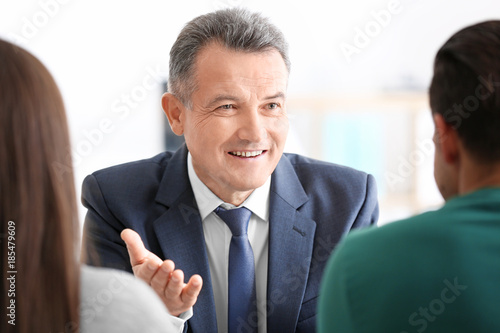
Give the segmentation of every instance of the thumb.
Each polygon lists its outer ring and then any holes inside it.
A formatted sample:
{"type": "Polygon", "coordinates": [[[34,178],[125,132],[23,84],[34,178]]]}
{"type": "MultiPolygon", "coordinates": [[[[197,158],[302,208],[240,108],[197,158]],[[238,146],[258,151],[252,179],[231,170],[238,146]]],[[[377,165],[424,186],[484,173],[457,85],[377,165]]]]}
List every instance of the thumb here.
{"type": "Polygon", "coordinates": [[[138,233],[130,229],[126,229],[121,232],[121,236],[122,240],[126,243],[127,248],[131,262],[132,267],[143,263],[148,257],[150,253],[145,247],[138,233]]]}

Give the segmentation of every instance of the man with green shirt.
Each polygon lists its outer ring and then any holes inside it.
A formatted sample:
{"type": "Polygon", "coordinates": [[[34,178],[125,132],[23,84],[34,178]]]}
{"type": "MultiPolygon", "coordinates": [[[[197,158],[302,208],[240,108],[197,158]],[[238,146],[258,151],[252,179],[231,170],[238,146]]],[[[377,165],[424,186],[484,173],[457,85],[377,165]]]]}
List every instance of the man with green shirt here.
{"type": "Polygon", "coordinates": [[[446,203],[441,209],[380,227],[351,233],[338,246],[329,262],[322,281],[318,314],[319,332],[372,332],[395,333],[500,332],[500,21],[489,21],[465,28],[451,37],[437,53],[430,91],[430,102],[435,128],[435,180],[446,203]]]}

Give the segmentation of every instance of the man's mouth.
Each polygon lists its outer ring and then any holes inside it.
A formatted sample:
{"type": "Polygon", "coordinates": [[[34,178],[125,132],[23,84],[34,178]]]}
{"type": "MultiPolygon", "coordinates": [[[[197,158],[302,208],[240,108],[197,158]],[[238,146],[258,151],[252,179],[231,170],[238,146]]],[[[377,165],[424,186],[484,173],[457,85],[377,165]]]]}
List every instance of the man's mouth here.
{"type": "Polygon", "coordinates": [[[234,156],[248,158],[253,158],[261,155],[267,151],[265,150],[259,150],[255,151],[232,151],[228,153],[234,156]]]}

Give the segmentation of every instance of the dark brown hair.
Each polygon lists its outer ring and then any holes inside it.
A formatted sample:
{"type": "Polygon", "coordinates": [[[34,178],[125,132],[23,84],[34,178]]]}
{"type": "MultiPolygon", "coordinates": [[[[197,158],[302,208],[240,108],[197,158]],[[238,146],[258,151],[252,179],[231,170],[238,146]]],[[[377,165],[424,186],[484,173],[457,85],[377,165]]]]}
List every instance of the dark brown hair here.
{"type": "Polygon", "coordinates": [[[7,297],[10,285],[6,279],[7,271],[12,271],[12,267],[8,267],[8,224],[15,225],[15,268],[17,272],[15,280],[15,326],[8,324],[9,316],[1,316],[0,332],[67,332],[79,326],[79,264],[77,258],[78,239],[79,232],[73,174],[70,169],[61,174],[54,165],[68,165],[67,156],[69,138],[63,101],[54,80],[42,63],[26,51],[0,39],[0,206],[2,290],[2,313],[7,307],[12,297],[7,297]]]}
{"type": "Polygon", "coordinates": [[[434,67],[434,74],[430,88],[430,103],[432,112],[441,114],[447,123],[451,124],[457,131],[467,150],[479,161],[488,163],[500,161],[500,21],[487,21],[466,28],[456,33],[441,47],[436,56],[434,67]]]}

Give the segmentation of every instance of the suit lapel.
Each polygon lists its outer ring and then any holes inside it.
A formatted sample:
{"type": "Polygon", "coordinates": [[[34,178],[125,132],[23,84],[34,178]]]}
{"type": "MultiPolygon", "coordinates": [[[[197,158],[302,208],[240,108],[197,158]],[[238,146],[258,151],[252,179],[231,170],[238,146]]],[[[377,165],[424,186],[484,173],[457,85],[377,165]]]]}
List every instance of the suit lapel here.
{"type": "MultiPolygon", "coordinates": [[[[272,177],[270,196],[269,235],[269,255],[267,297],[268,303],[267,332],[293,332],[295,329],[306,286],[313,246],[316,222],[302,215],[297,209],[309,200],[290,162],[283,155],[272,177]]],[[[197,273],[203,277],[203,288],[194,307],[194,315],[189,321],[190,330],[197,332],[217,332],[216,317],[213,294],[202,224],[187,173],[187,149],[185,145],[172,156],[164,173],[156,198],[157,203],[165,206],[165,211],[153,224],[161,249],[166,257],[173,260],[177,268],[182,269],[187,277],[197,273]]]]}
{"type": "Polygon", "coordinates": [[[186,279],[195,274],[199,274],[203,279],[203,287],[193,309],[194,315],[189,321],[189,325],[192,331],[199,332],[217,332],[215,308],[211,281],[202,223],[189,180],[187,172],[187,148],[184,146],[175,153],[169,162],[160,185],[156,200],[160,204],[165,206],[165,211],[154,223],[154,228],[161,248],[166,258],[173,260],[176,266],[184,272],[186,279]]]}
{"type": "Polygon", "coordinates": [[[302,303],[307,281],[313,248],[316,223],[307,217],[302,215],[297,209],[307,202],[308,198],[292,166],[284,155],[280,161],[272,177],[270,197],[269,235],[269,258],[267,296],[268,303],[267,332],[294,332],[302,303]]]}

